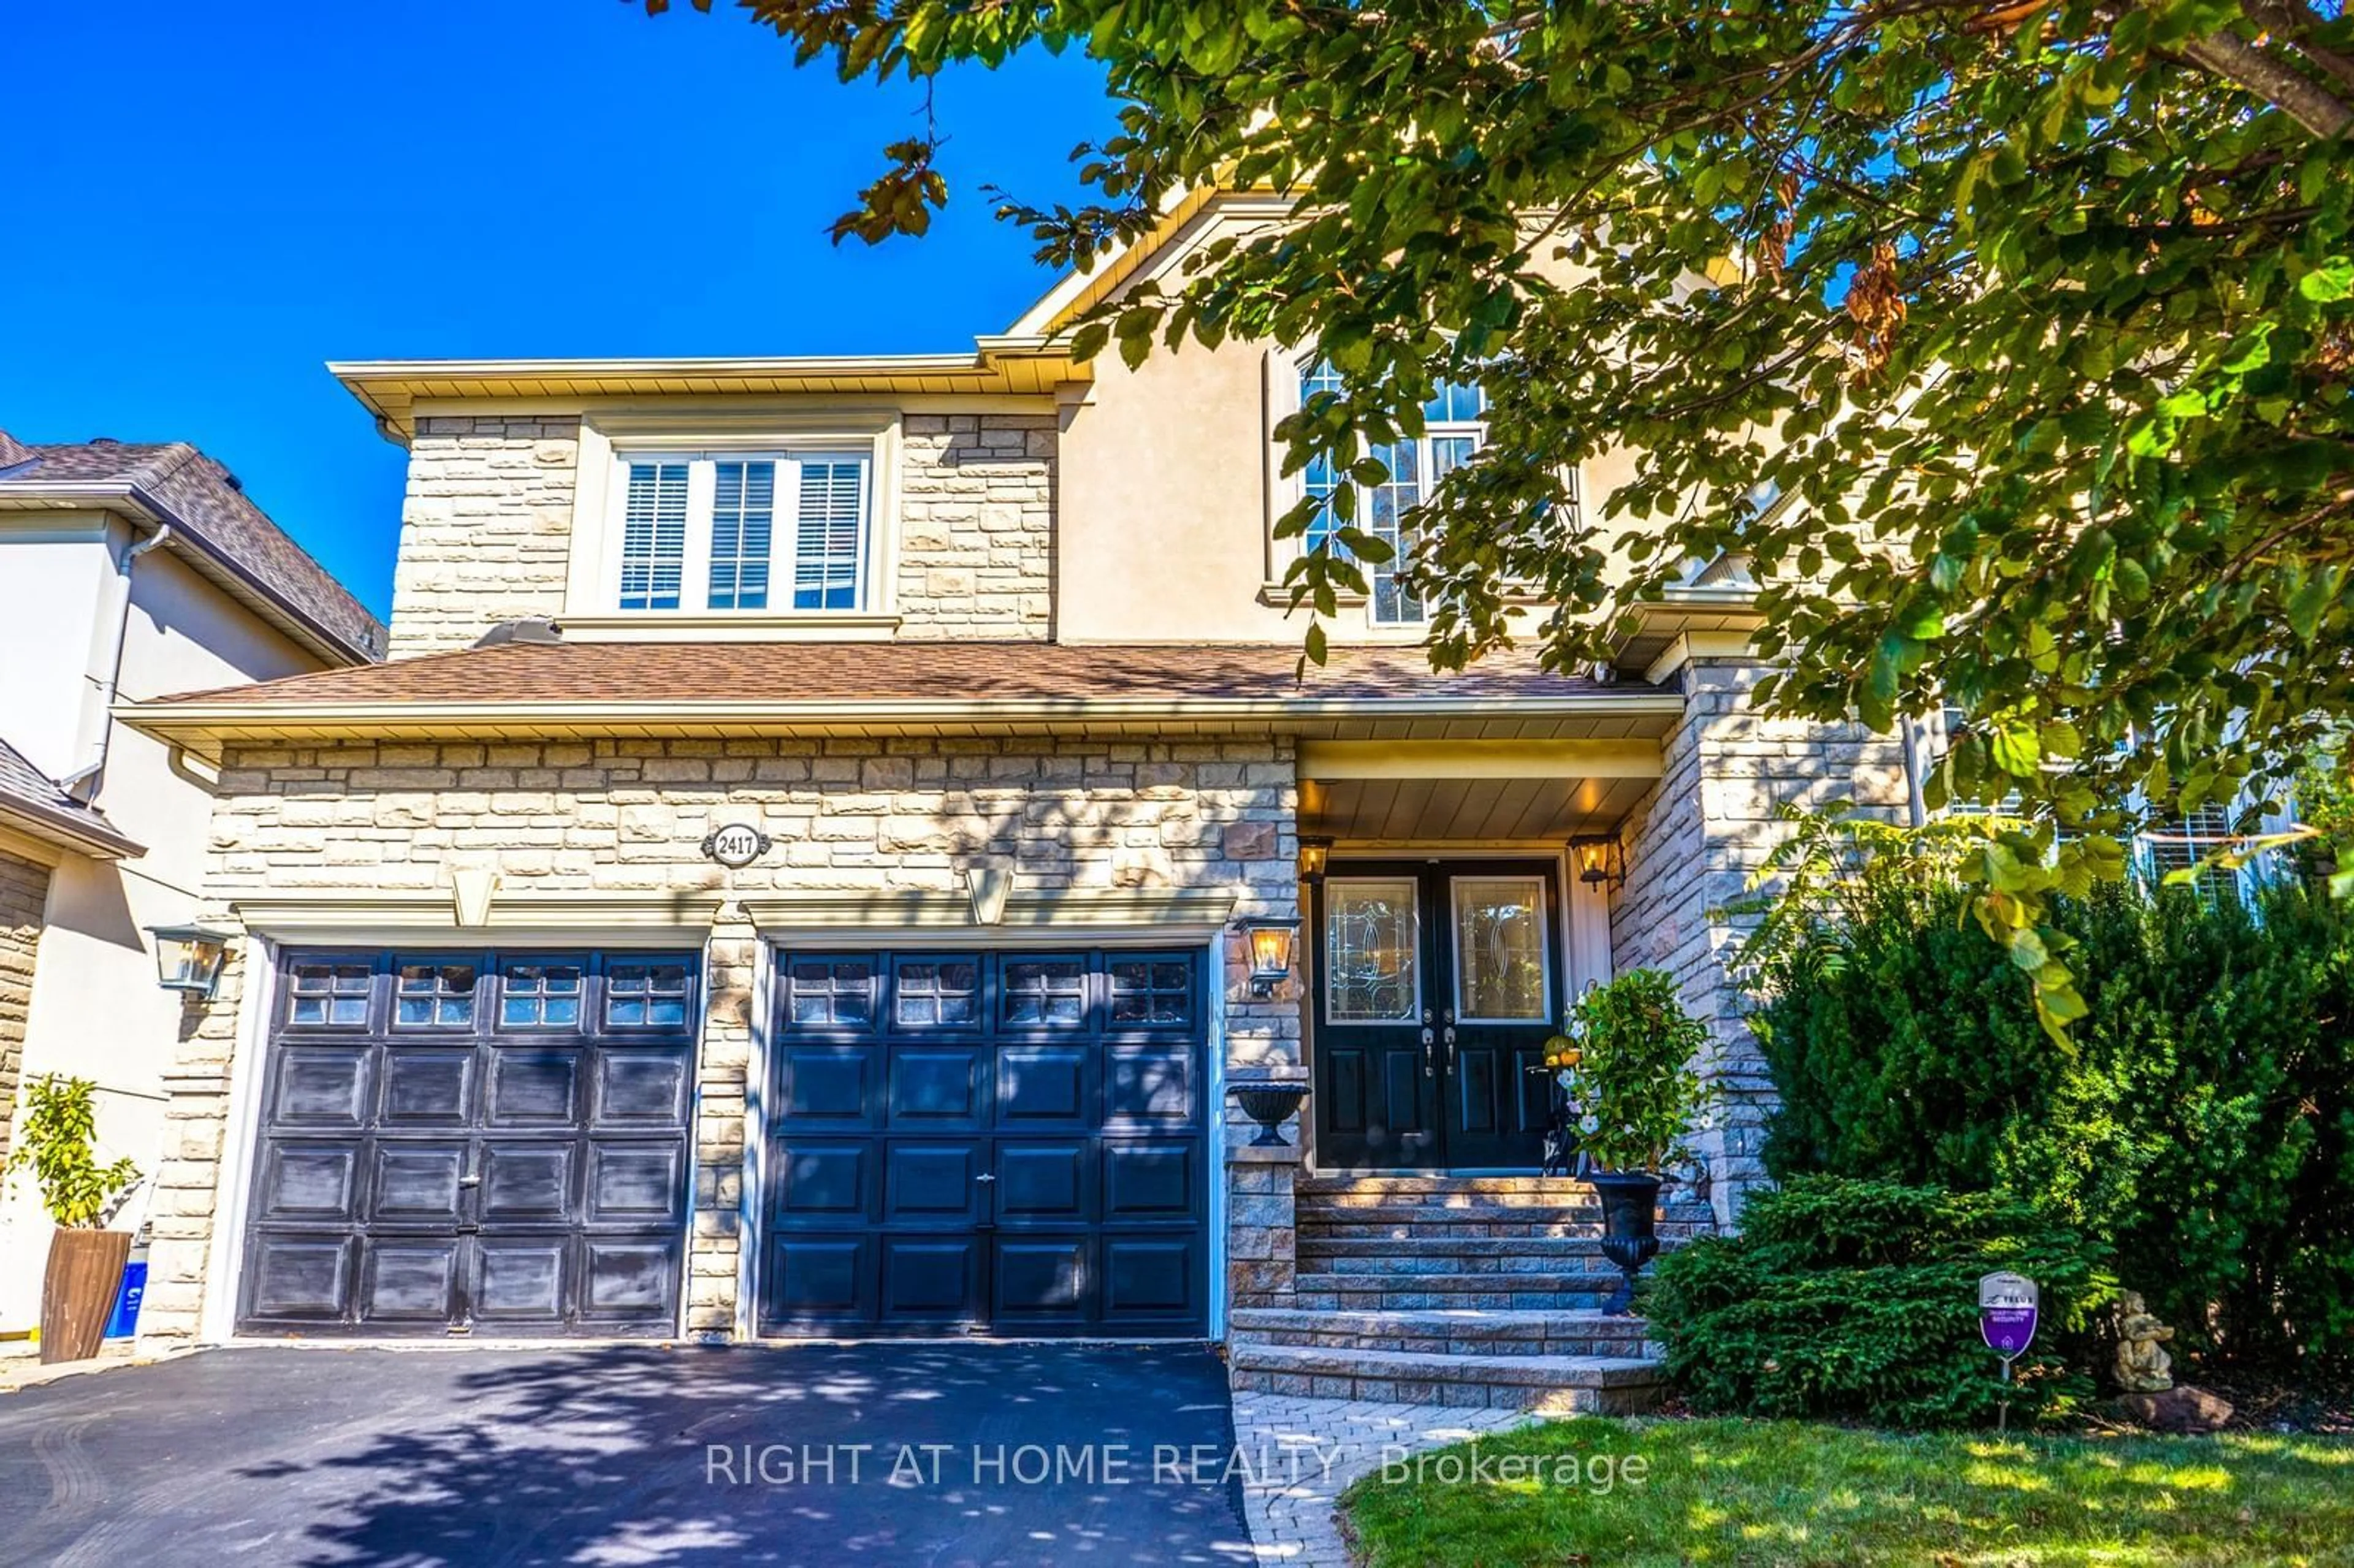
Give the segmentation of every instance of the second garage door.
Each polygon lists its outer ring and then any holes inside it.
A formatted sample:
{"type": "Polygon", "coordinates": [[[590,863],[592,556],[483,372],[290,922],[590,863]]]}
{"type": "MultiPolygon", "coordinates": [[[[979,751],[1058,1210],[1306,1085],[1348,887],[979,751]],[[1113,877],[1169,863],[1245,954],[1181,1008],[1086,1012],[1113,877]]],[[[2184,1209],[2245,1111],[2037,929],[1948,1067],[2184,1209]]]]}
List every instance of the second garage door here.
{"type": "Polygon", "coordinates": [[[1207,1331],[1204,1008],[1200,954],[1111,950],[1071,952],[790,952],[780,956],[768,1113],[759,1325],[765,1333],[814,1335],[960,1333],[1199,1337],[1207,1331]]]}

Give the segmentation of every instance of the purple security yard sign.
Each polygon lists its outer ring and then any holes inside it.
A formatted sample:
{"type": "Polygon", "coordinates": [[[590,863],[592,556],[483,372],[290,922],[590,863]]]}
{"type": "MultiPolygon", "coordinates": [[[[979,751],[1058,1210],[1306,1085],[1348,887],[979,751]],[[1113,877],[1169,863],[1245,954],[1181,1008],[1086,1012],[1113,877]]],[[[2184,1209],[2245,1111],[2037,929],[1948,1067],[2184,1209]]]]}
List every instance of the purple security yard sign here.
{"type": "MultiPolygon", "coordinates": [[[[2006,1386],[2011,1382],[2013,1360],[2025,1351],[2033,1340],[2039,1319],[2040,1290],[2033,1280],[2012,1272],[1994,1272],[1980,1278],[1978,1291],[1982,1338],[2001,1358],[2001,1378],[2006,1386]]],[[[1999,1406],[1999,1430],[2007,1431],[2008,1397],[1999,1406]]]]}
{"type": "Polygon", "coordinates": [[[1982,1338],[2007,1363],[2025,1351],[2032,1340],[2038,1325],[2040,1293],[2035,1282],[2016,1273],[1998,1272],[1982,1277],[1978,1289],[1982,1338]]]}

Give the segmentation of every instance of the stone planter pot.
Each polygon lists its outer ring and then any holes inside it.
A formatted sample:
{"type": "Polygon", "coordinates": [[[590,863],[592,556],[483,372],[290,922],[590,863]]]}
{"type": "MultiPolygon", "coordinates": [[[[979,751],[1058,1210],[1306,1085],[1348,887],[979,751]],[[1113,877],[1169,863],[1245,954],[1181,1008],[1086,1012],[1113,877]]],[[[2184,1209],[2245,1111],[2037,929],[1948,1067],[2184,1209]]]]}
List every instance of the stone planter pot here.
{"type": "Polygon", "coordinates": [[[1625,1315],[1631,1312],[1635,1280],[1641,1267],[1657,1254],[1659,1245],[1656,1230],[1657,1207],[1663,1181],[1658,1175],[1644,1171],[1598,1172],[1590,1177],[1603,1207],[1604,1234],[1600,1246],[1606,1257],[1622,1272],[1622,1283],[1602,1309],[1607,1314],[1625,1315]]]}
{"type": "Polygon", "coordinates": [[[90,1228],[59,1228],[53,1232],[45,1275],[41,1315],[40,1361],[48,1363],[90,1359],[99,1353],[133,1239],[130,1233],[90,1228]]]}

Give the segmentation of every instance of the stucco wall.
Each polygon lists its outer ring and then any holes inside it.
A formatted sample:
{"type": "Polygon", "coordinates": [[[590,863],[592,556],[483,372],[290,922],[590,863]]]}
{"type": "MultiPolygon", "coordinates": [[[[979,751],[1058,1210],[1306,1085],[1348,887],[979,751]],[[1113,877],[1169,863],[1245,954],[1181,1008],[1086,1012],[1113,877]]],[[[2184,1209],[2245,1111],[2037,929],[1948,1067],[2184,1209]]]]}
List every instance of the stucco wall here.
{"type": "MultiPolygon", "coordinates": [[[[392,658],[465,647],[499,620],[602,610],[569,601],[575,542],[590,550],[594,525],[575,509],[604,504],[579,479],[582,415],[557,417],[424,416],[412,441],[391,625],[392,658]]],[[[897,441],[896,515],[877,514],[903,637],[1044,638],[1052,625],[1056,434],[1051,413],[907,413],[897,441]]],[[[603,444],[591,442],[588,461],[602,461],[603,444]]],[[[690,405],[675,416],[691,429],[690,405]]],[[[714,421],[745,417],[732,408],[714,421]]]]}
{"type": "MultiPolygon", "coordinates": [[[[213,801],[207,789],[173,770],[166,746],[117,723],[111,730],[105,770],[96,801],[113,824],[147,849],[143,856],[119,862],[65,854],[48,878],[48,923],[26,1007],[23,1073],[64,1072],[97,1084],[98,1142],[103,1158],[128,1157],[152,1175],[163,1154],[164,1075],[178,1047],[182,1014],[177,996],[158,987],[144,927],[185,923],[198,914],[213,801]]],[[[168,549],[152,551],[135,561],[118,685],[120,699],[133,701],[317,669],[319,660],[211,585],[168,549]]],[[[19,1329],[36,1321],[48,1225],[30,1181],[16,1180],[0,1192],[0,1328],[19,1329]]],[[[87,669],[90,610],[69,658],[56,660],[40,681],[51,688],[78,688],[87,669]]],[[[135,1229],[146,1212],[143,1191],[112,1220],[116,1228],[135,1229]]]]}
{"type": "MultiPolygon", "coordinates": [[[[547,891],[928,890],[962,894],[961,869],[974,863],[1014,864],[1023,891],[1108,887],[1230,889],[1242,915],[1296,916],[1296,789],[1289,742],[1268,739],[1191,744],[1070,739],[871,742],[747,740],[240,750],[228,757],[212,830],[209,891],[217,901],[300,890],[444,889],[453,865],[495,866],[503,899],[547,891]],[[701,856],[698,844],[715,824],[756,822],[777,842],[761,862],[733,873],[701,856]]],[[[142,1335],[183,1341],[197,1333],[215,1213],[226,1184],[248,1179],[226,1164],[229,1074],[241,984],[226,984],[217,1003],[196,1011],[172,1086],[172,1149],[155,1196],[156,1248],[142,1335]]],[[[722,1330],[735,1320],[750,988],[759,938],[737,919],[712,934],[689,1303],[694,1329],[722,1330]]],[[[1226,957],[1226,1057],[1236,1064],[1297,1065],[1300,1054],[1297,999],[1248,999],[1246,956],[1230,938],[1226,957]]]]}
{"type": "Polygon", "coordinates": [[[0,1166],[5,1166],[10,1151],[28,1009],[49,878],[48,867],[0,851],[0,1166]]]}
{"type": "Polygon", "coordinates": [[[1748,695],[1763,668],[1744,661],[1702,659],[1684,667],[1687,713],[1663,746],[1663,775],[1627,820],[1622,833],[1628,878],[1613,899],[1610,927],[1616,969],[1662,968],[1679,979],[1687,1005],[1711,1026],[1718,1043],[1708,1070],[1725,1096],[1713,1132],[1698,1140],[1710,1166],[1720,1220],[1734,1221],[1747,1189],[1764,1178],[1759,1154],[1773,1088],[1729,969],[1744,927],[1713,913],[1747,892],[1749,879],[1789,831],[1775,815],[1785,803],[1818,810],[1841,800],[1901,821],[1908,798],[1900,741],[1855,725],[1824,726],[1798,720],[1762,718],[1752,710],[1748,695]]]}

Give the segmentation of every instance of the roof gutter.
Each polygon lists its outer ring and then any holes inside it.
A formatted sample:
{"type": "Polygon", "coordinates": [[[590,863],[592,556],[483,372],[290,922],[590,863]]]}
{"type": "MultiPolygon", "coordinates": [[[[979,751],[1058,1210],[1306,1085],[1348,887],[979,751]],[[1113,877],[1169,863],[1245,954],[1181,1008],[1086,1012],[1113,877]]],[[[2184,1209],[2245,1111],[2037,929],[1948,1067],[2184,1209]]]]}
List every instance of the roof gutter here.
{"type": "Polygon", "coordinates": [[[81,503],[115,510],[171,534],[173,546],[200,556],[204,561],[265,601],[297,641],[337,662],[358,664],[377,662],[373,652],[357,646],[300,607],[194,530],[173,508],[139,483],[113,481],[60,481],[0,496],[0,508],[16,500],[37,500],[53,509],[58,503],[81,503]]]}
{"type": "Polygon", "coordinates": [[[86,689],[96,693],[94,703],[86,698],[77,751],[82,761],[72,773],[58,780],[59,789],[87,803],[93,800],[102,782],[115,722],[114,710],[127,637],[136,566],[142,556],[170,543],[175,535],[175,524],[164,522],[145,538],[130,545],[113,558],[116,575],[112,588],[113,601],[96,633],[111,641],[102,656],[94,641],[86,674],[86,689]]]}
{"type": "Polygon", "coordinates": [[[12,795],[0,797],[0,827],[8,827],[40,841],[64,847],[103,860],[138,859],[145,854],[145,845],[69,811],[12,795]]]}
{"type": "Polygon", "coordinates": [[[832,726],[1015,725],[1052,727],[1157,721],[1266,724],[1273,727],[1333,718],[1409,720],[1474,717],[1676,716],[1684,711],[1681,694],[1645,691],[1548,698],[1524,695],[1376,697],[1166,698],[987,701],[963,700],[788,702],[472,702],[281,703],[170,701],[118,706],[117,713],[133,727],[166,741],[201,735],[276,736],[296,730],[348,733],[428,733],[463,726],[546,726],[662,733],[685,728],[788,730],[832,726]]]}

